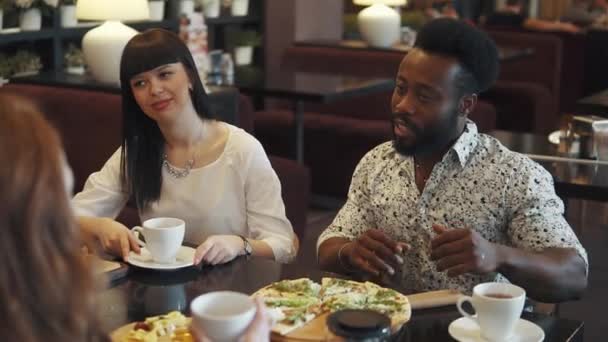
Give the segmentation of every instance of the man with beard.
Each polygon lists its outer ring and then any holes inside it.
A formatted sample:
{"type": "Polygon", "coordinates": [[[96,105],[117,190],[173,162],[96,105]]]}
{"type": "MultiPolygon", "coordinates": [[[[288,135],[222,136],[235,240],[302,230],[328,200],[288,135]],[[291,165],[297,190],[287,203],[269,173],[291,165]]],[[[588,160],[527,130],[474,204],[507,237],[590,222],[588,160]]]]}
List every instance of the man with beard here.
{"type": "Polygon", "coordinates": [[[390,277],[404,288],[420,291],[450,288],[468,292],[478,283],[492,281],[509,281],[525,288],[529,296],[541,301],[556,302],[578,298],[586,288],[588,267],[586,252],[563,217],[563,203],[555,194],[551,176],[540,166],[525,156],[508,150],[492,137],[478,133],[475,124],[466,118],[476,105],[479,93],[492,85],[498,75],[498,54],[496,46],[486,34],[462,22],[450,19],[438,19],[426,25],[419,33],[415,46],[404,58],[399,68],[391,104],[394,139],[375,148],[364,156],[354,172],[347,201],[331,224],[319,237],[317,245],[319,263],[323,269],[338,272],[361,272],[373,276],[390,277]]]}

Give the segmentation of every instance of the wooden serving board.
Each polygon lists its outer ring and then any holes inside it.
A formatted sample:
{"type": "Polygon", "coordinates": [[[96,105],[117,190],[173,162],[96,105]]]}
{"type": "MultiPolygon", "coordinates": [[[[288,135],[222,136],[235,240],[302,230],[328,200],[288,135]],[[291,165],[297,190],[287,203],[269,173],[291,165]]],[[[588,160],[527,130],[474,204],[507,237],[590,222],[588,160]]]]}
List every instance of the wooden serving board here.
{"type": "MultiPolygon", "coordinates": [[[[343,341],[344,339],[333,334],[329,329],[326,323],[329,313],[325,313],[317,317],[305,325],[293,331],[286,335],[282,335],[273,332],[271,335],[271,341],[281,342],[284,341],[343,341]]],[[[393,333],[397,332],[406,322],[399,322],[398,324],[394,324],[391,328],[393,333]]]]}

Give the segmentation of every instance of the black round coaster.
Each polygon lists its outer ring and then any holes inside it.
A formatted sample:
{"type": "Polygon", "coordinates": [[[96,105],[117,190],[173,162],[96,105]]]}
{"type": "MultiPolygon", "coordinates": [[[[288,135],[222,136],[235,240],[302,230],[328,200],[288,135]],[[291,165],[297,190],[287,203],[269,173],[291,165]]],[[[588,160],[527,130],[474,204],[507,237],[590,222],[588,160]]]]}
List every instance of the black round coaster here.
{"type": "Polygon", "coordinates": [[[336,335],[347,338],[348,340],[361,341],[381,341],[389,338],[391,334],[390,319],[385,315],[375,311],[367,310],[360,310],[349,309],[337,311],[327,317],[327,324],[330,330],[336,335]]]}

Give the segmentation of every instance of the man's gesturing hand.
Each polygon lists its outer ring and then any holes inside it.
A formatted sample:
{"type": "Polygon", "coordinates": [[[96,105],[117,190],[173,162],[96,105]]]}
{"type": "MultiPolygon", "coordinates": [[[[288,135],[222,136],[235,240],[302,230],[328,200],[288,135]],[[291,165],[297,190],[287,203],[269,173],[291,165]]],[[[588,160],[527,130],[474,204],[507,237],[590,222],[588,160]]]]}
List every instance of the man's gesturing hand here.
{"type": "Polygon", "coordinates": [[[403,259],[400,254],[409,249],[408,245],[402,242],[396,242],[379,230],[373,229],[367,231],[357,239],[348,243],[344,247],[340,256],[342,258],[347,258],[350,265],[368,273],[377,276],[385,272],[391,275],[395,273],[394,267],[399,264],[403,264],[403,259]]]}
{"type": "Polygon", "coordinates": [[[483,274],[496,271],[499,265],[498,249],[497,245],[488,241],[477,232],[470,229],[449,229],[440,225],[433,225],[433,230],[438,234],[431,242],[431,260],[435,261],[439,272],[447,271],[448,276],[453,277],[468,273],[472,273],[483,274]]]}

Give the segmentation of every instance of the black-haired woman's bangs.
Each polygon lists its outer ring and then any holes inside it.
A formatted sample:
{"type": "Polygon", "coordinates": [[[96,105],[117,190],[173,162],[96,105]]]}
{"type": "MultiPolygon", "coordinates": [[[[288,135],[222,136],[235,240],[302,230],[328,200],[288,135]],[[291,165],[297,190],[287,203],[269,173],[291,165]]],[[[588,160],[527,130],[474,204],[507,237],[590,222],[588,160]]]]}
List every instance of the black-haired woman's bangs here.
{"type": "Polygon", "coordinates": [[[180,62],[179,53],[175,47],[168,46],[167,42],[157,39],[146,41],[140,40],[130,45],[123,55],[122,67],[121,68],[123,72],[121,76],[127,78],[123,81],[129,82],[131,78],[139,74],[156,68],[163,65],[180,62]]]}

